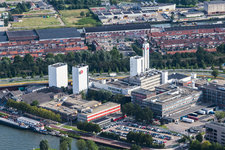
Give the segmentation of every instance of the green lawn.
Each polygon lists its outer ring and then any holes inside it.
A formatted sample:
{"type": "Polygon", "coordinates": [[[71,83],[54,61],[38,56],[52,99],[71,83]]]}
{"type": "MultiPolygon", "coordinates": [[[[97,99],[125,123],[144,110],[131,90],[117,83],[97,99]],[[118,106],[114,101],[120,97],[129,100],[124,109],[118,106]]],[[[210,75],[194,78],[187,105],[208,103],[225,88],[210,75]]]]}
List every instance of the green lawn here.
{"type": "Polygon", "coordinates": [[[81,27],[89,27],[96,26],[97,20],[93,19],[90,17],[83,17],[83,19],[80,15],[81,11],[84,11],[85,14],[90,11],[87,9],[77,9],[75,10],[62,10],[60,11],[61,17],[61,18],[66,25],[68,26],[81,27]]]}
{"type": "Polygon", "coordinates": [[[25,12],[22,14],[27,14],[40,13],[54,13],[52,11],[48,10],[41,10],[39,11],[31,11],[25,12]]]}
{"type": "Polygon", "coordinates": [[[9,6],[9,8],[15,7],[16,8],[18,6],[14,5],[10,5],[12,6],[9,6]]]}
{"type": "Polygon", "coordinates": [[[23,22],[13,22],[12,25],[14,27],[24,27],[37,26],[41,26],[56,25],[60,25],[60,21],[59,23],[58,19],[51,17],[49,18],[31,18],[23,19],[22,18],[23,22]]]}

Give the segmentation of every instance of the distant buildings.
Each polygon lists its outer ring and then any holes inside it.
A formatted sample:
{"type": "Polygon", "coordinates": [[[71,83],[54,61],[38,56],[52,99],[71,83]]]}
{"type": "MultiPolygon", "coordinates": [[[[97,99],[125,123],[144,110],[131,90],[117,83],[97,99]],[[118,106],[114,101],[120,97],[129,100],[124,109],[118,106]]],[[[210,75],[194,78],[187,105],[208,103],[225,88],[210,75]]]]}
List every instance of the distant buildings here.
{"type": "Polygon", "coordinates": [[[73,94],[78,94],[82,91],[86,91],[88,89],[89,85],[89,80],[88,76],[89,72],[89,69],[87,65],[77,65],[79,66],[75,66],[72,68],[72,72],[73,86],[73,94]]]}
{"type": "Polygon", "coordinates": [[[205,1],[204,4],[204,11],[208,14],[216,14],[225,13],[225,2],[223,1],[205,1]]]}
{"type": "Polygon", "coordinates": [[[57,29],[51,29],[35,30],[37,29],[32,30],[12,31],[0,32],[0,59],[3,57],[7,57],[13,59],[16,55],[20,55],[22,57],[26,56],[25,55],[25,54],[30,53],[33,57],[37,58],[38,57],[42,57],[48,53],[51,52],[56,55],[57,54],[61,53],[62,54],[67,54],[67,53],[72,51],[73,52],[83,50],[87,50],[88,48],[87,47],[81,39],[80,33],[78,32],[76,28],[59,28],[57,29]]]}
{"type": "Polygon", "coordinates": [[[59,88],[63,87],[67,87],[68,85],[68,68],[66,63],[55,63],[57,64],[49,65],[48,67],[48,71],[49,83],[49,87],[50,87],[54,86],[59,88]]]}

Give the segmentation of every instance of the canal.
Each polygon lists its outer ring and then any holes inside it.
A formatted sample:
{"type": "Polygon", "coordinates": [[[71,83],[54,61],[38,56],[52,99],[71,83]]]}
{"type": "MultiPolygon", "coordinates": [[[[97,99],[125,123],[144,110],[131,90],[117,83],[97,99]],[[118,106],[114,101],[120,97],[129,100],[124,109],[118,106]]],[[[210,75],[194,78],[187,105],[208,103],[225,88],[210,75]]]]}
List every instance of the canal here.
{"type": "MultiPolygon", "coordinates": [[[[59,142],[60,138],[55,136],[47,135],[36,133],[30,130],[21,130],[5,126],[0,124],[0,150],[31,150],[34,148],[39,148],[39,144],[42,139],[44,139],[48,140],[50,147],[53,148],[58,149],[59,147],[59,142]]],[[[72,148],[72,150],[77,150],[76,145],[75,146],[76,139],[73,139],[72,148]]]]}

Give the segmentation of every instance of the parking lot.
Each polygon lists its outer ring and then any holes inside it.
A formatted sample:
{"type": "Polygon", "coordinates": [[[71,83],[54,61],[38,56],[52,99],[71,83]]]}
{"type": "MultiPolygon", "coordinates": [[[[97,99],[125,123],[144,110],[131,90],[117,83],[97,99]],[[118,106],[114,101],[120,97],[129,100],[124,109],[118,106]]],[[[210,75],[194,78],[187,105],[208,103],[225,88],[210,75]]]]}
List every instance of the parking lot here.
{"type": "Polygon", "coordinates": [[[183,135],[179,134],[173,133],[169,131],[160,129],[152,126],[142,126],[142,125],[129,122],[119,122],[115,123],[112,123],[111,126],[110,126],[103,128],[103,132],[111,132],[117,134],[119,134],[121,138],[126,138],[126,135],[131,131],[135,132],[136,133],[140,133],[142,132],[146,134],[150,134],[153,138],[153,142],[160,144],[165,144],[165,147],[171,147],[176,144],[176,141],[183,135]]]}
{"type": "Polygon", "coordinates": [[[213,119],[214,117],[214,115],[212,114],[207,114],[205,115],[199,115],[198,118],[199,120],[193,123],[181,122],[178,123],[180,124],[175,124],[174,122],[167,124],[167,126],[170,130],[184,134],[186,134],[188,133],[184,131],[188,129],[191,127],[203,127],[205,124],[209,119],[213,119]]]}

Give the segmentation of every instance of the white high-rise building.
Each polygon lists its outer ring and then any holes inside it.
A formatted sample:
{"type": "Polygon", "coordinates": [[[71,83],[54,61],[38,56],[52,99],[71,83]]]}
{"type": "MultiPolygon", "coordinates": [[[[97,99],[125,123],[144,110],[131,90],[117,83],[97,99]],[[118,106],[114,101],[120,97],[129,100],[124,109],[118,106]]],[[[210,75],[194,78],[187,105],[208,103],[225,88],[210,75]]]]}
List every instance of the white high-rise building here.
{"type": "Polygon", "coordinates": [[[144,58],[140,56],[133,56],[135,57],[130,57],[130,77],[137,76],[135,75],[140,75],[141,73],[145,71],[144,68],[144,58]]]}
{"type": "Polygon", "coordinates": [[[77,65],[79,66],[75,66],[72,68],[72,72],[73,86],[73,94],[77,94],[88,89],[88,85],[89,83],[88,78],[89,68],[88,70],[88,65],[77,65]]]}
{"type": "Polygon", "coordinates": [[[146,40],[143,44],[143,52],[144,62],[144,66],[145,72],[147,68],[148,70],[149,66],[149,43],[146,42],[146,40]]]}
{"type": "Polygon", "coordinates": [[[49,87],[52,87],[53,86],[61,88],[63,85],[63,87],[67,87],[68,85],[68,67],[66,63],[58,63],[54,64],[48,66],[49,84],[49,87]]]}

